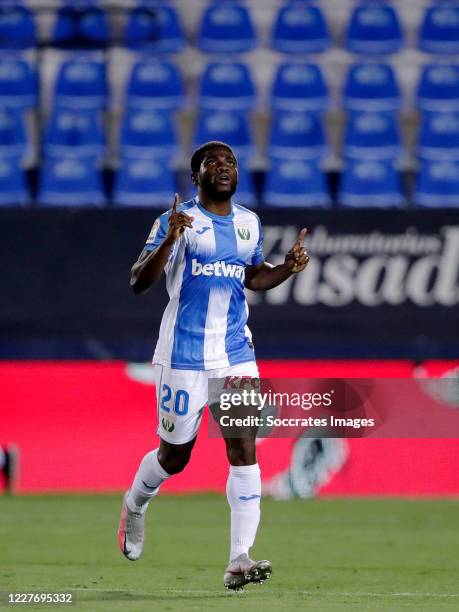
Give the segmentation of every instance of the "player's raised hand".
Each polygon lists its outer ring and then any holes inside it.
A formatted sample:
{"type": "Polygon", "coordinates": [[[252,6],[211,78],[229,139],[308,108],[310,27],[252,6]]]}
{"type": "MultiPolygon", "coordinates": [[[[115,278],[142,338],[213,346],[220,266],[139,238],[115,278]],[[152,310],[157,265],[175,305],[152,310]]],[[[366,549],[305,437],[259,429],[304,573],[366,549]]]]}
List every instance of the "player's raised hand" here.
{"type": "Polygon", "coordinates": [[[171,244],[177,241],[186,228],[192,228],[192,221],[194,221],[194,217],[188,215],[182,211],[178,211],[178,207],[180,200],[179,196],[176,192],[171,214],[169,218],[169,229],[165,240],[171,244]]]}
{"type": "Polygon", "coordinates": [[[303,245],[304,240],[307,232],[307,228],[304,228],[299,232],[297,240],[292,248],[288,252],[285,258],[285,263],[292,273],[297,273],[303,271],[306,267],[310,259],[308,254],[303,245]]]}

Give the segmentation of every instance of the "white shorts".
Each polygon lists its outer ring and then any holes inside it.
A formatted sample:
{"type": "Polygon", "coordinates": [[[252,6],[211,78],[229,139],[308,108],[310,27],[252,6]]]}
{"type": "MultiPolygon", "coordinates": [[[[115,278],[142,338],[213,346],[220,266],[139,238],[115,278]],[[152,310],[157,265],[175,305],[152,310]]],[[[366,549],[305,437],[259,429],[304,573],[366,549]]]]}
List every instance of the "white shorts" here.
{"type": "Polygon", "coordinates": [[[228,376],[259,377],[256,361],[252,361],[228,367],[209,370],[188,370],[172,369],[155,363],[155,377],[158,413],[158,435],[167,442],[174,444],[183,444],[189,442],[197,435],[203,412],[208,400],[208,380],[212,378],[224,378],[228,376]]]}

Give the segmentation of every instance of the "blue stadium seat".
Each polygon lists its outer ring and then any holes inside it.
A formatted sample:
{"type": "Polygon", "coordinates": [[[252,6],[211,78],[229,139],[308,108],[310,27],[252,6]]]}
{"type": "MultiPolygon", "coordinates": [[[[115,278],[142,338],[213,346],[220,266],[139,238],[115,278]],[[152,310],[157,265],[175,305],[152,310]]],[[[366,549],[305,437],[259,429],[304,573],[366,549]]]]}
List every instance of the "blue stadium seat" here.
{"type": "Polygon", "coordinates": [[[459,112],[459,66],[455,65],[437,64],[432,64],[424,67],[419,83],[417,95],[417,106],[421,111],[430,112],[459,112]]]}
{"type": "Polygon", "coordinates": [[[106,69],[105,63],[82,56],[77,57],[64,61],[60,68],[56,82],[54,100],[54,105],[57,107],[82,110],[85,109],[102,110],[105,108],[108,91],[106,69]]]}
{"type": "Polygon", "coordinates": [[[234,62],[213,62],[208,65],[201,79],[199,90],[199,95],[198,104],[200,108],[212,110],[224,110],[247,111],[252,110],[256,103],[256,94],[255,89],[249,69],[245,64],[234,62]]]}
{"type": "Polygon", "coordinates": [[[0,7],[0,49],[25,49],[34,47],[36,44],[36,28],[34,16],[30,9],[20,4],[6,0],[0,7]]]}
{"type": "Polygon", "coordinates": [[[93,112],[62,109],[56,109],[53,114],[46,129],[43,145],[45,156],[87,158],[100,161],[105,151],[105,140],[101,116],[97,111],[93,112]]]}
{"type": "Polygon", "coordinates": [[[305,113],[292,113],[279,111],[273,115],[268,146],[268,156],[278,158],[311,159],[318,159],[324,157],[328,151],[322,118],[319,114],[305,113]]]}
{"type": "Polygon", "coordinates": [[[0,157],[0,207],[14,207],[26,205],[30,200],[30,198],[26,184],[25,176],[18,159],[9,159],[0,157]]]}
{"type": "Polygon", "coordinates": [[[102,206],[107,202],[103,190],[101,174],[96,164],[91,160],[71,158],[47,158],[42,166],[38,189],[37,202],[39,206],[57,206],[62,207],[73,206],[77,207],[84,206],[102,206]]]}
{"type": "Polygon", "coordinates": [[[343,155],[348,158],[363,159],[395,160],[401,155],[402,151],[400,136],[397,121],[392,113],[385,114],[369,113],[350,113],[344,138],[343,155]]]}
{"type": "Polygon", "coordinates": [[[10,108],[18,110],[23,110],[35,107],[38,102],[38,83],[36,70],[32,68],[28,62],[19,58],[6,56],[0,59],[0,108],[10,108]]]}
{"type": "Polygon", "coordinates": [[[135,50],[146,51],[157,53],[174,53],[182,51],[185,45],[185,39],[183,30],[177,12],[173,7],[163,3],[146,4],[133,8],[129,15],[124,35],[124,39],[126,46],[135,50]]]}
{"type": "Polygon", "coordinates": [[[53,44],[66,47],[84,47],[95,48],[107,46],[110,37],[109,28],[106,15],[103,9],[93,3],[87,1],[78,3],[69,2],[59,9],[51,38],[53,44]]]}
{"type": "Polygon", "coordinates": [[[294,54],[309,53],[313,54],[327,51],[332,46],[327,24],[319,7],[313,5],[309,6],[307,3],[293,2],[280,8],[275,21],[272,37],[272,49],[283,53],[294,54]]]}
{"type": "Polygon", "coordinates": [[[320,112],[326,110],[329,105],[329,95],[328,88],[318,65],[306,63],[282,63],[278,68],[273,84],[271,100],[271,105],[274,110],[303,111],[320,112]]]}
{"type": "Polygon", "coordinates": [[[177,189],[174,174],[168,165],[158,160],[140,159],[142,160],[124,160],[116,176],[112,201],[118,206],[127,206],[166,207],[170,205],[170,201],[177,189]]]}
{"type": "Polygon", "coordinates": [[[178,149],[174,126],[170,113],[153,111],[147,111],[127,110],[124,116],[121,132],[120,143],[120,156],[131,159],[152,158],[164,157],[168,158],[172,157],[176,154],[178,149]]]}
{"type": "Polygon", "coordinates": [[[426,53],[445,55],[454,55],[459,53],[459,6],[453,2],[444,3],[438,2],[438,5],[433,5],[426,10],[419,34],[419,48],[426,53]]]}
{"type": "Polygon", "coordinates": [[[398,111],[401,106],[401,100],[399,87],[393,71],[390,65],[378,63],[359,63],[351,66],[348,72],[343,94],[343,105],[346,110],[361,112],[387,112],[398,111]]]}
{"type": "Polygon", "coordinates": [[[23,159],[29,153],[28,138],[26,129],[24,116],[20,112],[8,110],[0,110],[0,158],[16,158],[23,159]]]}
{"type": "Polygon", "coordinates": [[[235,149],[235,152],[239,158],[246,158],[254,153],[253,139],[248,119],[246,115],[242,113],[232,112],[204,112],[199,115],[193,141],[193,143],[196,147],[208,141],[221,141],[226,142],[235,149]]]}
{"type": "Polygon", "coordinates": [[[330,199],[327,189],[325,176],[318,166],[317,162],[301,160],[273,160],[272,167],[267,173],[263,196],[263,203],[268,206],[291,207],[326,207],[330,205],[330,199]]]}
{"type": "Polygon", "coordinates": [[[159,61],[153,58],[139,60],[133,67],[127,88],[127,106],[132,109],[145,110],[157,110],[162,109],[174,111],[182,107],[185,100],[183,79],[177,66],[171,62],[159,61]]]}
{"type": "Polygon", "coordinates": [[[250,208],[258,206],[258,199],[256,193],[254,181],[252,173],[248,169],[246,164],[241,164],[238,168],[238,186],[237,191],[233,199],[234,202],[250,208]]]}
{"type": "Polygon", "coordinates": [[[423,115],[419,135],[419,145],[418,150],[420,158],[430,160],[459,160],[459,114],[443,113],[429,113],[423,115]]]}
{"type": "Polygon", "coordinates": [[[459,208],[459,161],[453,161],[435,162],[423,161],[417,179],[414,197],[414,200],[417,205],[425,207],[450,207],[459,208]]]}
{"type": "Polygon", "coordinates": [[[245,53],[256,47],[257,41],[249,10],[241,3],[236,0],[222,0],[218,2],[212,3],[205,9],[200,26],[197,41],[198,48],[205,53],[245,53]]]}
{"type": "Polygon", "coordinates": [[[399,207],[406,203],[401,191],[400,178],[392,162],[388,161],[366,160],[354,160],[348,162],[341,176],[338,194],[338,200],[340,205],[347,207],[399,207]]]}
{"type": "Polygon", "coordinates": [[[348,27],[345,46],[350,52],[365,55],[384,55],[398,52],[404,46],[404,38],[396,10],[391,5],[384,3],[373,4],[372,3],[360,4],[353,9],[348,27]]]}

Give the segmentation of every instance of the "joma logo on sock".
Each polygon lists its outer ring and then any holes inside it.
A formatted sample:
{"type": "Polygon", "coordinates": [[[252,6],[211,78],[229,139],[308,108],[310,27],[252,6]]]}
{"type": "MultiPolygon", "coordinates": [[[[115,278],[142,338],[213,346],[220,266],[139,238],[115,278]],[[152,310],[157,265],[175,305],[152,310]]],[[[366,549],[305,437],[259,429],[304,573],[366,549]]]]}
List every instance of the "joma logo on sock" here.
{"type": "Polygon", "coordinates": [[[202,264],[196,259],[192,259],[192,268],[191,272],[193,276],[198,276],[202,275],[206,276],[229,277],[244,280],[244,274],[245,272],[244,267],[236,264],[230,264],[223,261],[219,261],[212,263],[202,264]]]}

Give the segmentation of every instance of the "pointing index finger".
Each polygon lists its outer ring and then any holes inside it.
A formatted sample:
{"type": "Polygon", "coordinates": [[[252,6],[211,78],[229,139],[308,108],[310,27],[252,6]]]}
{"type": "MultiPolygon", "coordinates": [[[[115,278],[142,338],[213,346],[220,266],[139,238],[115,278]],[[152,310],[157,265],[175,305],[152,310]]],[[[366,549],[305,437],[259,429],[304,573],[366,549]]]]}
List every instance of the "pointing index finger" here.
{"type": "Polygon", "coordinates": [[[179,197],[178,193],[175,193],[174,202],[172,208],[172,212],[174,215],[177,211],[177,207],[179,203],[180,198],[179,197]]]}
{"type": "Polygon", "coordinates": [[[304,228],[299,232],[298,237],[296,243],[297,245],[302,246],[303,243],[308,230],[306,229],[308,228],[304,228]]]}

